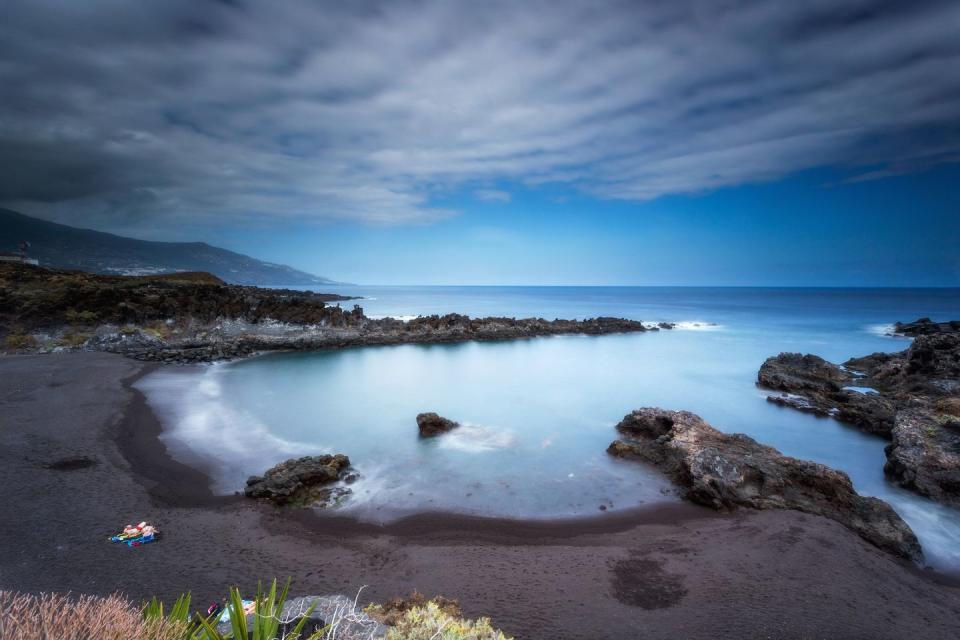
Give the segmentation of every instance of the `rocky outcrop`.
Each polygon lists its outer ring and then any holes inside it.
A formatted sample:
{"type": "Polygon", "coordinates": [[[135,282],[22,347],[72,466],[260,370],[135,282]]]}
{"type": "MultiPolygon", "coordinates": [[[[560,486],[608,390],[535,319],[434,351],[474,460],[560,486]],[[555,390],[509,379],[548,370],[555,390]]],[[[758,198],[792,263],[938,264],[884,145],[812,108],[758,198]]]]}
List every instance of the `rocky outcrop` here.
{"type": "Polygon", "coordinates": [[[943,322],[934,322],[930,318],[924,317],[912,322],[903,323],[898,321],[894,326],[894,330],[896,334],[914,337],[921,335],[928,335],[944,333],[960,333],[960,320],[956,320],[943,322]]]}
{"type": "Polygon", "coordinates": [[[627,415],[616,427],[623,437],[610,445],[607,452],[618,457],[642,461],[656,466],[684,490],[685,497],[694,502],[722,510],[744,507],[759,509],[793,509],[827,517],[844,525],[878,547],[895,555],[917,561],[923,558],[919,542],[909,527],[888,504],[881,500],[857,495],[847,474],[817,463],[791,458],[742,434],[726,434],[716,430],[695,414],[684,411],[667,411],[655,408],[644,408],[627,415]]]}
{"type": "Polygon", "coordinates": [[[152,276],[108,276],[75,271],[56,270],[12,263],[0,263],[0,328],[13,325],[29,330],[55,328],[66,325],[81,329],[107,324],[144,326],[179,319],[189,319],[195,323],[213,323],[220,319],[240,319],[253,323],[269,320],[286,323],[346,326],[357,324],[363,316],[327,303],[352,299],[340,295],[227,284],[209,274],[195,273],[152,276]]]}
{"type": "Polygon", "coordinates": [[[805,355],[797,353],[782,353],[777,356],[769,359],[762,365],[758,374],[758,383],[768,388],[794,393],[807,393],[811,392],[825,394],[834,393],[841,390],[844,385],[849,383],[852,376],[835,365],[815,355],[805,355]]]}
{"type": "Polygon", "coordinates": [[[886,448],[887,459],[884,470],[890,477],[903,486],[940,502],[960,508],[960,417],[955,406],[930,405],[922,401],[897,412],[896,425],[892,434],[892,442],[886,448]]]}
{"type": "Polygon", "coordinates": [[[459,426],[459,423],[452,421],[433,412],[419,413],[416,418],[420,437],[433,437],[450,431],[459,426]]]}
{"type": "Polygon", "coordinates": [[[0,351],[39,352],[83,349],[115,352],[146,361],[184,364],[236,358],[256,352],[276,350],[306,350],[381,345],[506,340],[570,334],[602,335],[616,333],[653,331],[674,326],[667,322],[648,326],[639,321],[608,317],[580,320],[498,317],[473,318],[459,314],[422,316],[406,321],[393,318],[368,318],[359,304],[343,310],[337,301],[348,299],[342,296],[299,291],[228,285],[202,274],[191,274],[196,278],[103,276],[0,263],[0,351]]]}
{"type": "Polygon", "coordinates": [[[765,361],[758,374],[758,385],[782,392],[766,397],[769,402],[824,416],[831,416],[854,425],[867,432],[888,437],[893,427],[895,409],[892,402],[878,394],[870,393],[870,388],[861,376],[824,360],[818,356],[795,353],[782,353],[765,361]]]}
{"type": "Polygon", "coordinates": [[[949,323],[931,323],[924,319],[912,324],[922,327],[910,348],[898,353],[877,353],[849,360],[841,367],[812,356],[781,354],[766,361],[758,373],[758,384],[782,392],[768,397],[768,401],[800,410],[833,417],[889,439],[885,469],[890,478],[905,487],[943,503],[960,506],[960,394],[960,333],[935,328],[949,323]]]}
{"type": "Polygon", "coordinates": [[[278,505],[323,506],[333,506],[349,494],[349,489],[342,486],[333,486],[341,480],[348,481],[352,480],[349,457],[341,454],[334,455],[308,456],[284,461],[265,472],[263,476],[252,476],[247,480],[244,494],[248,497],[266,500],[278,505]]]}

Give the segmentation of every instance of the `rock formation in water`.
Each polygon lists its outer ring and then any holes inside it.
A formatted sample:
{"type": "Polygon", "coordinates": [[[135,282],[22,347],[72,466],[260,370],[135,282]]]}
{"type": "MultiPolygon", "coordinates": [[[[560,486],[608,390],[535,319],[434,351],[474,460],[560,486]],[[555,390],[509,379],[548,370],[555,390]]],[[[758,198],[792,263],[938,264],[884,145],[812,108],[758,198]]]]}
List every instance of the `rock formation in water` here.
{"type": "Polygon", "coordinates": [[[758,385],[783,392],[768,397],[769,401],[801,410],[830,416],[891,440],[886,449],[885,472],[900,485],[943,503],[960,507],[960,334],[949,328],[958,323],[933,323],[923,320],[909,324],[924,326],[910,348],[898,353],[877,353],[849,360],[841,367],[809,355],[783,354],[770,358],[763,364],[758,375],[758,385]],[[947,326],[945,331],[931,332],[931,328],[947,326]]]}
{"type": "Polygon", "coordinates": [[[420,437],[431,437],[448,432],[459,426],[459,423],[452,421],[433,412],[419,413],[416,418],[420,437]]]}
{"type": "Polygon", "coordinates": [[[817,463],[791,458],[742,434],[726,434],[716,430],[695,414],[684,411],[667,411],[655,408],[643,408],[629,414],[616,426],[622,437],[609,446],[608,453],[618,457],[642,461],[656,466],[683,488],[686,499],[720,510],[747,507],[757,509],[793,509],[826,517],[841,523],[881,549],[915,561],[921,560],[922,554],[918,540],[909,527],[885,501],[857,494],[847,474],[817,463]]]}
{"type": "Polygon", "coordinates": [[[349,489],[341,486],[331,486],[339,481],[351,479],[349,458],[341,454],[334,455],[309,456],[283,461],[265,472],[263,476],[252,476],[247,480],[244,494],[248,497],[267,500],[277,505],[324,506],[333,506],[349,494],[349,489]]]}
{"type": "Polygon", "coordinates": [[[758,374],[758,385],[782,392],[781,394],[767,396],[768,401],[802,411],[825,416],[832,416],[857,426],[866,431],[888,437],[893,427],[895,408],[890,400],[867,390],[866,383],[862,378],[815,355],[804,355],[797,353],[782,353],[765,361],[758,374]]]}
{"type": "Polygon", "coordinates": [[[948,333],[960,333],[960,320],[949,321],[945,322],[933,322],[930,318],[924,317],[912,322],[904,323],[899,321],[894,324],[894,331],[896,334],[914,337],[921,335],[926,335],[948,333]]]}

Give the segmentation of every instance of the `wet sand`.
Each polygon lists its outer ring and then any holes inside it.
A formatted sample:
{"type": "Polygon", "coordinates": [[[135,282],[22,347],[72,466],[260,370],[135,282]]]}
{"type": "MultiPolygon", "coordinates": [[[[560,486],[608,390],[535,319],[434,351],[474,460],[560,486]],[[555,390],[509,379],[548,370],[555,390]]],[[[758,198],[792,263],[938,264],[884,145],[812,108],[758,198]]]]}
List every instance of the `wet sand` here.
{"type": "Polygon", "coordinates": [[[140,394],[129,386],[149,365],[106,353],[0,357],[0,483],[5,511],[0,519],[0,589],[108,594],[119,591],[137,599],[156,594],[167,599],[190,589],[199,605],[223,595],[230,584],[252,590],[257,580],[291,576],[294,594],[353,593],[366,584],[360,601],[381,600],[413,590],[460,599],[467,616],[490,615],[503,630],[522,638],[948,638],[960,636],[960,587],[955,579],[913,567],[883,553],[832,521],[798,512],[744,512],[725,516],[687,504],[608,514],[572,522],[528,522],[425,513],[383,527],[340,517],[317,517],[303,511],[281,511],[240,498],[212,496],[203,471],[171,460],[158,436],[161,428],[140,394]],[[121,524],[143,519],[160,523],[162,541],[136,550],[105,540],[121,524]]]}

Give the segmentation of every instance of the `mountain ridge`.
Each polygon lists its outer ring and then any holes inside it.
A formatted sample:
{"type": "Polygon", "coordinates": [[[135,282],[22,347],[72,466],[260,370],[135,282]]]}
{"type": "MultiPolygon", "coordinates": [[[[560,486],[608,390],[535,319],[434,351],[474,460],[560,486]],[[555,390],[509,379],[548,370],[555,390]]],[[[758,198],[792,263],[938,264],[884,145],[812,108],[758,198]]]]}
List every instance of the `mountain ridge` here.
{"type": "Polygon", "coordinates": [[[341,283],[280,264],[265,261],[202,242],[167,242],[143,240],[43,220],[0,207],[0,251],[14,251],[21,240],[30,242],[29,257],[38,259],[42,266],[79,270],[103,274],[128,275],[147,275],[165,272],[192,271],[207,271],[232,284],[278,286],[336,285],[341,283]]]}

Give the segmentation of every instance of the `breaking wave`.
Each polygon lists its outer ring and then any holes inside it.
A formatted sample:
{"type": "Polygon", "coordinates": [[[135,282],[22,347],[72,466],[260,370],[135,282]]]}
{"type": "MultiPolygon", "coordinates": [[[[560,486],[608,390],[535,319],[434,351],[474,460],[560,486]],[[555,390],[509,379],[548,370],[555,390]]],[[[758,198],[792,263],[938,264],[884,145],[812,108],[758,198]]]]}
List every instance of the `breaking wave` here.
{"type": "Polygon", "coordinates": [[[279,437],[265,424],[248,411],[236,408],[223,396],[221,380],[223,364],[206,365],[198,381],[195,372],[160,370],[138,381],[135,386],[144,393],[150,405],[165,427],[160,437],[174,458],[187,462],[198,458],[215,463],[212,478],[212,489],[220,494],[232,493],[243,486],[247,476],[264,471],[264,460],[280,461],[293,456],[324,452],[324,447],[290,441],[279,437]]]}
{"type": "Polygon", "coordinates": [[[480,453],[505,449],[514,446],[518,440],[510,430],[501,428],[464,424],[441,437],[438,446],[444,449],[453,449],[473,453],[480,453]]]}

